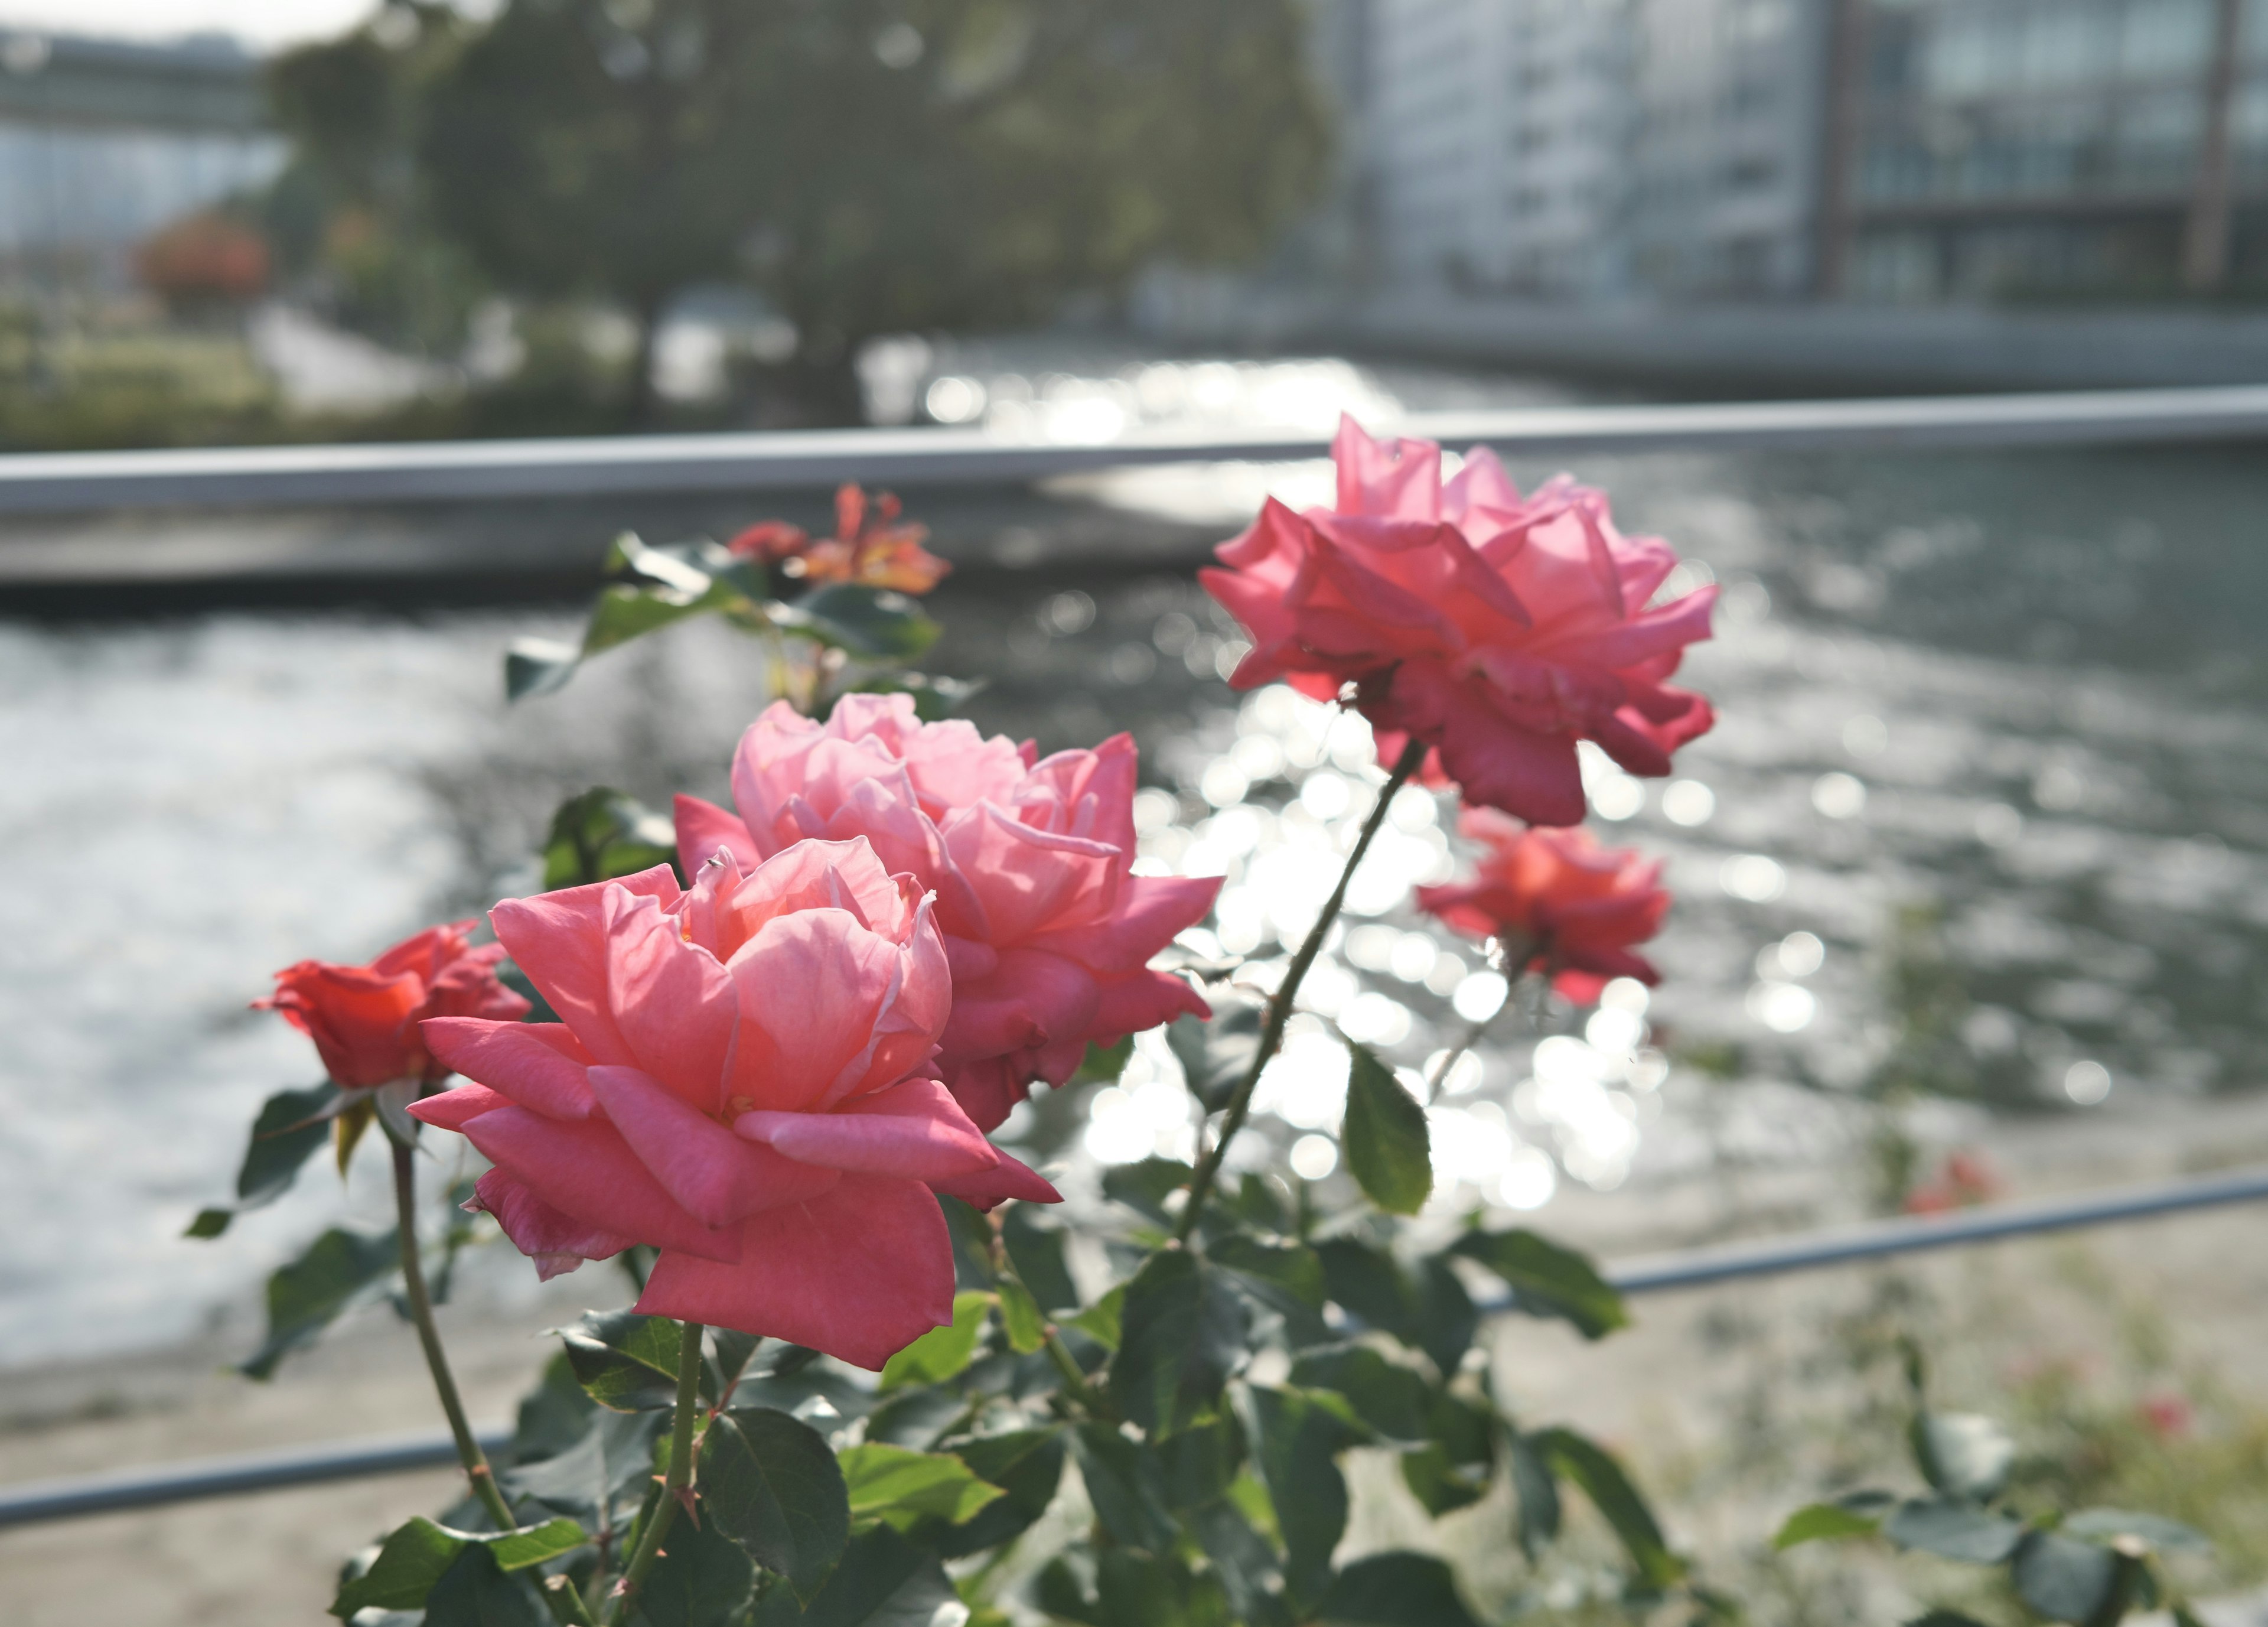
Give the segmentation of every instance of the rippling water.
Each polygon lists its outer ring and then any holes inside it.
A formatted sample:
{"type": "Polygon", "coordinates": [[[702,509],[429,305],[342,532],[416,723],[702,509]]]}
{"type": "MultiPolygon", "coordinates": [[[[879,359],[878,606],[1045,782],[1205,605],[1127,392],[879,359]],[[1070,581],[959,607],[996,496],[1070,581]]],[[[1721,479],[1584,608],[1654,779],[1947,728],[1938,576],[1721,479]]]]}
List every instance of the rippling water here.
{"type": "MultiPolygon", "coordinates": [[[[1893,955],[1961,991],[1940,1080],[2003,1109],[2147,1115],[2169,1097],[2255,1086],[2268,911],[2268,666],[2255,620],[2268,597],[2268,469],[2241,453],[2203,451],[1819,458],[1662,456],[1583,463],[1627,529],[1660,532],[1727,591],[1719,635],[1687,668],[1724,721],[1682,756],[1676,781],[1638,783],[1594,764],[1601,834],[1663,854],[1678,902],[1658,948],[1661,988],[1617,987],[1598,1014],[1507,1012],[1440,1098],[1445,1193],[1535,1208],[1567,1185],[1635,1185],[1722,1159],[1809,1159],[1842,1151],[1849,1126],[1834,1104],[1876,1075],[1897,1038],[1885,986],[1893,955]],[[1742,1081],[1709,1084],[1693,1058],[1742,1081]]],[[[564,694],[507,711],[498,695],[498,652],[515,635],[566,631],[572,611],[538,608],[442,614],[218,612],[124,624],[0,623],[0,820],[8,860],[0,898],[0,1361],[167,1340],[244,1292],[336,1205],[327,1177],[213,1246],[176,1240],[188,1213],[223,1191],[258,1100],[313,1075],[305,1040],[247,1006],[274,967],[306,955],[356,959],[427,921],[534,884],[524,854],[558,795],[593,782],[721,795],[731,743],[757,705],[760,663],[729,632],[696,625],[593,663],[564,694]]],[[[1088,576],[1049,565],[963,579],[939,594],[940,669],[997,675],[973,715],[1052,750],[1131,726],[1145,749],[1145,862],[1230,878],[1200,945],[1268,961],[1304,928],[1377,778],[1361,726],[1274,691],[1236,698],[1220,680],[1234,635],[1182,574],[1088,576]]],[[[1432,933],[1398,901],[1454,862],[1442,806],[1406,791],[1264,1098],[1263,1131],[1311,1174],[1329,1168],[1336,1098],[1327,1017],[1414,1071],[1498,994],[1474,945],[1432,933]]],[[[1156,541],[1161,520],[1230,531],[1263,491],[1314,492],[1323,471],[1294,466],[1147,471],[1067,484],[996,535],[948,537],[970,558],[1021,558],[1057,529],[1156,541]]],[[[1292,370],[1224,366],[1148,385],[1155,410],[1285,417],[1547,397],[1540,388],[1319,363],[1292,370]]],[[[1042,1106],[1029,1133],[1074,1158],[1115,1160],[1185,1146],[1192,1130],[1169,1054],[1152,1045],[1077,1119],[1042,1106]]],[[[1112,358],[965,351],[939,367],[1035,415],[1055,402],[1144,405],[1145,372],[1112,358]]],[[[376,1168],[357,1172],[357,1205],[382,1203],[376,1168]]]]}

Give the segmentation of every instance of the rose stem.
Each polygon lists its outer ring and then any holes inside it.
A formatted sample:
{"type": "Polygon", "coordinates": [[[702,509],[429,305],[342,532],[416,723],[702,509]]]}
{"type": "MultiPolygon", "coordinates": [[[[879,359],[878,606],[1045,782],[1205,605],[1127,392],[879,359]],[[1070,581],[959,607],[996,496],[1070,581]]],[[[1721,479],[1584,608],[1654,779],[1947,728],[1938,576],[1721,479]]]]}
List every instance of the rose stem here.
{"type": "Polygon", "coordinates": [[[1262,1072],[1278,1050],[1298,989],[1341,910],[1350,883],[1384,819],[1394,795],[1423,763],[1429,747],[1413,736],[1406,744],[1361,830],[1331,895],[1304,942],[1294,955],[1284,978],[1267,1007],[1261,1038],[1250,1066],[1228,1102],[1219,1132],[1197,1165],[1176,1230],[1176,1239],[1185,1241],[1193,1232],[1214,1185],[1225,1151],[1244,1125],[1262,1072]]]}
{"type": "Polygon", "coordinates": [[[416,1226],[414,1148],[389,1133],[394,1161],[399,1232],[405,1292],[431,1375],[448,1422],[461,1461],[475,1492],[500,1531],[512,1531],[518,1523],[469,1425],[434,1320],[431,1303],[423,1273],[416,1226]]]}
{"type": "Polygon", "coordinates": [[[616,1603],[609,1622],[619,1624],[629,1618],[633,1597],[660,1554],[660,1545],[674,1519],[692,1476],[693,1431],[697,1409],[697,1391],[702,1365],[703,1324],[687,1321],[682,1327],[677,1394],[668,1466],[662,1490],[616,1591],[616,1603]]]}
{"type": "MultiPolygon", "coordinates": [[[[1432,1103],[1441,1085],[1455,1065],[1478,1041],[1499,1017],[1513,1004],[1529,974],[1523,970],[1508,988],[1505,1002],[1488,1016],[1471,1022],[1457,1042],[1430,1071],[1425,1082],[1425,1101],[1428,1106],[1432,1103]]],[[[1499,958],[1511,965],[1510,958],[1500,953],[1499,958]]],[[[1531,1026],[1540,1026],[1540,1022],[1531,1020],[1531,1026]]]]}

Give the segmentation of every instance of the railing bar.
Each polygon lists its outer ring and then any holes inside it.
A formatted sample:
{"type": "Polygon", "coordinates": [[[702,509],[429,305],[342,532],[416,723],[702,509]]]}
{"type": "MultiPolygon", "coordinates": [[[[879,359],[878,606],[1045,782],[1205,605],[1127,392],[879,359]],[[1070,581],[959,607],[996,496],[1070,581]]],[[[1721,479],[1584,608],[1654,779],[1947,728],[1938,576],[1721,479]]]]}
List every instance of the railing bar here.
{"type": "MultiPolygon", "coordinates": [[[[2111,1194],[1999,1206],[1943,1217],[1892,1221],[1779,1240],[1705,1248],[1630,1261],[1607,1268],[1605,1274],[1625,1295],[1682,1289],[2268,1199],[2268,1168],[2131,1188],[2111,1194]]],[[[448,1435],[424,1436],[280,1451],[107,1475],[0,1487],[0,1528],[449,1465],[457,1454],[448,1435]]],[[[497,1431],[482,1436],[484,1450],[501,1453],[511,1443],[511,1431],[497,1431]]],[[[1509,1308],[1502,1301],[1483,1308],[1509,1308]]]]}
{"type": "MultiPolygon", "coordinates": [[[[976,429],[850,430],[11,455],[0,457],[0,513],[69,512],[171,506],[241,507],[582,497],[644,493],[823,489],[845,480],[908,486],[1022,483],[1065,475],[1167,462],[1297,459],[1323,455],[1330,438],[1320,431],[1257,431],[1234,435],[1147,433],[1093,445],[1012,442],[976,429]]],[[[1414,413],[1381,427],[1461,446],[1483,442],[1523,456],[1679,450],[1968,447],[2160,442],[2268,436],[2268,385],[1880,399],[1634,405],[1414,413]]]]}

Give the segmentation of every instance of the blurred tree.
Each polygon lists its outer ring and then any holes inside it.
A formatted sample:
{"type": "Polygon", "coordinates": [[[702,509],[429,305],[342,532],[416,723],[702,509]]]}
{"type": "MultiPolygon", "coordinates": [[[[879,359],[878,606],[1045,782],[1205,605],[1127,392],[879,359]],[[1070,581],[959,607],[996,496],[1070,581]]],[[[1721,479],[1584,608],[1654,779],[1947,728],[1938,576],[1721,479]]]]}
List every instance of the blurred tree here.
{"type": "Polygon", "coordinates": [[[467,253],[434,227],[415,160],[426,85],[460,51],[472,30],[459,11],[434,0],[395,0],[343,38],[285,52],[269,67],[268,92],[277,123],[291,141],[292,159],[264,199],[263,224],[285,271],[319,282],[343,321],[384,339],[429,351],[453,351],[462,344],[469,312],[485,290],[467,253]]]}
{"type": "Polygon", "coordinates": [[[856,348],[877,333],[1012,323],[1046,315],[1073,293],[1112,294],[1154,260],[1217,265],[1257,255],[1320,184],[1328,138],[1322,100],[1307,74],[1300,0],[513,0],[435,75],[421,122],[418,157],[438,217],[501,285],[536,295],[599,294],[620,302],[637,322],[632,416],[649,415],[653,328],[671,297],[692,283],[741,278],[774,300],[800,335],[791,381],[813,418],[856,419],[856,348]]]}

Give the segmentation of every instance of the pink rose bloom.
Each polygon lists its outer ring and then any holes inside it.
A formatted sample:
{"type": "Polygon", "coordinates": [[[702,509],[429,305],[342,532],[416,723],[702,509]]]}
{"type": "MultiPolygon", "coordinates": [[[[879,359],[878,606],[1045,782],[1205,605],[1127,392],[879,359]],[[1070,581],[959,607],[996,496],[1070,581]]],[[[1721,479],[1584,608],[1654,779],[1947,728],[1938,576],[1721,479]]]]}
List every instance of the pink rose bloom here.
{"type": "Polygon", "coordinates": [[[1660,981],[1656,968],[1630,947],[1656,936],[1671,899],[1659,884],[1660,866],[1631,850],[1606,848],[1582,828],[1525,828],[1493,810],[1468,808],[1460,819],[1461,833],[1484,845],[1477,876],[1471,882],[1418,888],[1418,906],[1454,929],[1479,938],[1498,937],[1523,969],[1547,972],[1557,992],[1578,1004],[1594,1002],[1608,980],[1628,975],[1650,985],[1660,981]]]}
{"type": "Polygon", "coordinates": [[[444,1015],[514,1020],[530,1009],[528,1002],[498,981],[494,967],[506,954],[500,943],[475,947],[468,941],[476,920],[429,928],[390,948],[367,966],[305,960],[275,973],[276,992],[254,1003],[254,1009],[274,1009],[313,1039],[331,1080],[343,1089],[369,1089],[401,1081],[435,1083],[450,1070],[431,1054],[418,1028],[423,1018],[444,1015]]]}
{"type": "Polygon", "coordinates": [[[1587,811],[1575,744],[1590,738],[1634,775],[1668,775],[1674,750],[1712,727],[1714,714],[1702,697],[1665,685],[1689,643],[1708,637],[1713,587],[1647,609],[1677,559],[1666,543],[1618,534],[1603,494],[1559,477],[1523,499],[1491,452],[1476,448],[1453,479],[1441,482],[1440,447],[1425,440],[1373,440],[1347,418],[1336,440],[1337,507],[1298,514],[1270,499],[1252,529],[1217,551],[1227,568],[1201,572],[1205,587],[1250,631],[1254,646],[1230,680],[1240,690],[1282,678],[1316,699],[1329,700],[1354,684],[1352,702],[1380,732],[1381,760],[1400,751],[1399,736],[1423,739],[1469,801],[1495,806],[1535,825],[1575,825],[1587,811]]]}
{"type": "Polygon", "coordinates": [[[1136,749],[1127,735],[1035,762],[1033,751],[957,720],[923,724],[909,696],[846,694],[824,725],[777,702],[746,732],[734,758],[732,782],[737,814],[690,796],[675,799],[680,857],[689,871],[725,847],[769,856],[799,839],[866,838],[887,864],[933,890],[953,979],[952,1011],[937,1062],[945,1083],[979,1128],[995,1128],[1037,1079],[1059,1086],[1078,1069],[1088,1046],[1211,1010],[1185,980],[1149,968],[1148,961],[1211,909],[1219,880],[1132,876],[1136,749]]]}
{"type": "Polygon", "coordinates": [[[989,1205],[1008,1197],[1057,1202],[1048,1183],[990,1145],[933,1076],[932,1060],[951,1006],[951,982],[929,899],[910,876],[890,875],[868,843],[855,841],[798,843],[745,874],[729,851],[714,855],[684,891],[666,865],[628,878],[501,903],[490,913],[500,939],[564,1022],[537,1024],[442,1017],[424,1028],[432,1052],[473,1081],[411,1107],[423,1121],[463,1133],[492,1164],[475,1198],[546,1277],[641,1243],[660,1250],[637,1310],[794,1341],[870,1369],[952,1314],[954,1274],[947,1228],[933,1191],[989,1205]]]}

